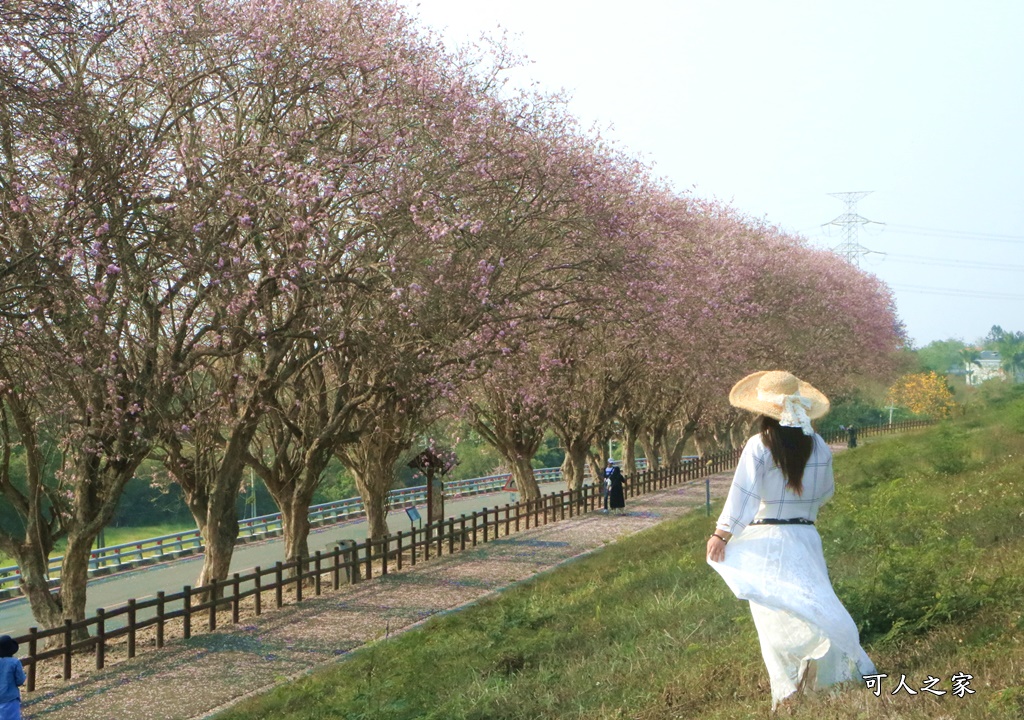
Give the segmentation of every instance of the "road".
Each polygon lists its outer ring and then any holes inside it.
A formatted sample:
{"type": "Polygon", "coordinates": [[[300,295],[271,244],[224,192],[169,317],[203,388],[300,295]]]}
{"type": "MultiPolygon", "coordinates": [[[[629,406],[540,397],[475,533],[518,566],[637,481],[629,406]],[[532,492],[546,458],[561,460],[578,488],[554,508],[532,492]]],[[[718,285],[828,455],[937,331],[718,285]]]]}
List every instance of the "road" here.
{"type": "MultiPolygon", "coordinates": [[[[88,588],[88,606],[95,612],[95,608],[108,608],[122,605],[132,598],[140,600],[154,596],[161,590],[169,594],[179,592],[185,585],[193,585],[202,567],[202,554],[91,579],[88,588]]],[[[284,541],[279,537],[260,542],[235,546],[230,573],[243,573],[257,566],[269,567],[284,559],[284,541]]],[[[332,550],[340,539],[362,541],[366,539],[366,520],[350,520],[342,523],[310,530],[309,547],[311,552],[332,550]]],[[[20,597],[0,602],[0,633],[15,636],[26,634],[36,624],[26,599],[20,597]]],[[[445,506],[446,514],[454,517],[516,501],[513,493],[497,492],[455,499],[446,497],[445,506]]],[[[404,508],[389,512],[388,523],[392,531],[409,528],[410,524],[404,508]]],[[[566,489],[564,483],[544,483],[540,489],[546,494],[566,489]]],[[[426,517],[426,506],[417,506],[422,517],[426,517]]]]}

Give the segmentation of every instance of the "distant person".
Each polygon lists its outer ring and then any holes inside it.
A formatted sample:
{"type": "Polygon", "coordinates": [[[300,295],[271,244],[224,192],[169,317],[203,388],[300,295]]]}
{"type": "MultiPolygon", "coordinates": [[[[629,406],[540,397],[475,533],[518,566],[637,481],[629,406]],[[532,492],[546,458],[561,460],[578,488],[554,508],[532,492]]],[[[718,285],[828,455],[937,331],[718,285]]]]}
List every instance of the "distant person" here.
{"type": "Polygon", "coordinates": [[[851,425],[846,428],[848,435],[848,448],[852,449],[857,447],[857,439],[858,429],[855,425],[851,425]]]}
{"type": "Polygon", "coordinates": [[[21,661],[14,657],[18,650],[18,643],[8,635],[0,635],[0,720],[21,720],[21,699],[19,687],[25,683],[26,678],[21,661]]]}
{"type": "Polygon", "coordinates": [[[613,512],[622,511],[625,506],[624,486],[626,482],[626,479],[621,472],[620,468],[614,465],[610,458],[605,473],[606,495],[606,510],[609,509],[613,512]]]}
{"type": "Polygon", "coordinates": [[[819,509],[834,492],[832,457],[828,444],[811,428],[811,420],[825,415],[831,407],[826,395],[787,372],[771,371],[751,374],[733,386],[729,399],[733,406],[761,414],[761,432],[746,441],[725,505],[707,545],[707,559],[739,599],[748,600],[770,679],[773,709],[786,697],[875,673],[874,665],[861,647],[857,626],[834,592],[825,563],[820,537],[814,525],[819,509]]]}

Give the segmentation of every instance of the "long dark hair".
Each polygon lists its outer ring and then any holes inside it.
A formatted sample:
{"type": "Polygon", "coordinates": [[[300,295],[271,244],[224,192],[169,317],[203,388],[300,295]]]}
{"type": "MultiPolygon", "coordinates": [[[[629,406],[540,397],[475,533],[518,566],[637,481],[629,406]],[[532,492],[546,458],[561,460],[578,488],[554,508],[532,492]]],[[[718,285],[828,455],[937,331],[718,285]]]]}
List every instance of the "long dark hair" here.
{"type": "Polygon", "coordinates": [[[805,435],[801,427],[782,427],[778,420],[764,415],[761,420],[761,437],[764,444],[770,451],[775,463],[782,472],[787,481],[787,487],[798,495],[802,494],[802,479],[806,465],[813,449],[814,441],[813,436],[805,435]]]}

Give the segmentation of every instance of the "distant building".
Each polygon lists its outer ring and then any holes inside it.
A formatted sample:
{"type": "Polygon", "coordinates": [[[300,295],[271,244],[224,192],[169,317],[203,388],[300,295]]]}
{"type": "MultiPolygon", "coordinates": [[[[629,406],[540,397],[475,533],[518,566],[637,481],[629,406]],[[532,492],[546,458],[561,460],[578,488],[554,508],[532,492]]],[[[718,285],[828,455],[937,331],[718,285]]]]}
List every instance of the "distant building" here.
{"type": "Polygon", "coordinates": [[[967,384],[975,386],[992,379],[1006,379],[1006,374],[1002,368],[1000,353],[995,351],[980,351],[976,362],[965,362],[964,372],[967,384]]]}

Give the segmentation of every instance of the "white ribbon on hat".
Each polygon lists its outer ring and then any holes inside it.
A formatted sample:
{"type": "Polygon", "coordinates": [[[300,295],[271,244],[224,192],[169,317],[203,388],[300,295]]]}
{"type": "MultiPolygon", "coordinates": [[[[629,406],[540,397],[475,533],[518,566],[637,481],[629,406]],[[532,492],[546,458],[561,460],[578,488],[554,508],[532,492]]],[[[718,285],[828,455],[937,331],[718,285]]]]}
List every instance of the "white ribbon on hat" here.
{"type": "Polygon", "coordinates": [[[813,404],[812,400],[803,396],[799,392],[789,395],[770,393],[758,390],[758,399],[781,407],[782,411],[779,420],[780,425],[787,427],[800,427],[805,435],[813,435],[814,432],[807,411],[813,404]]]}

